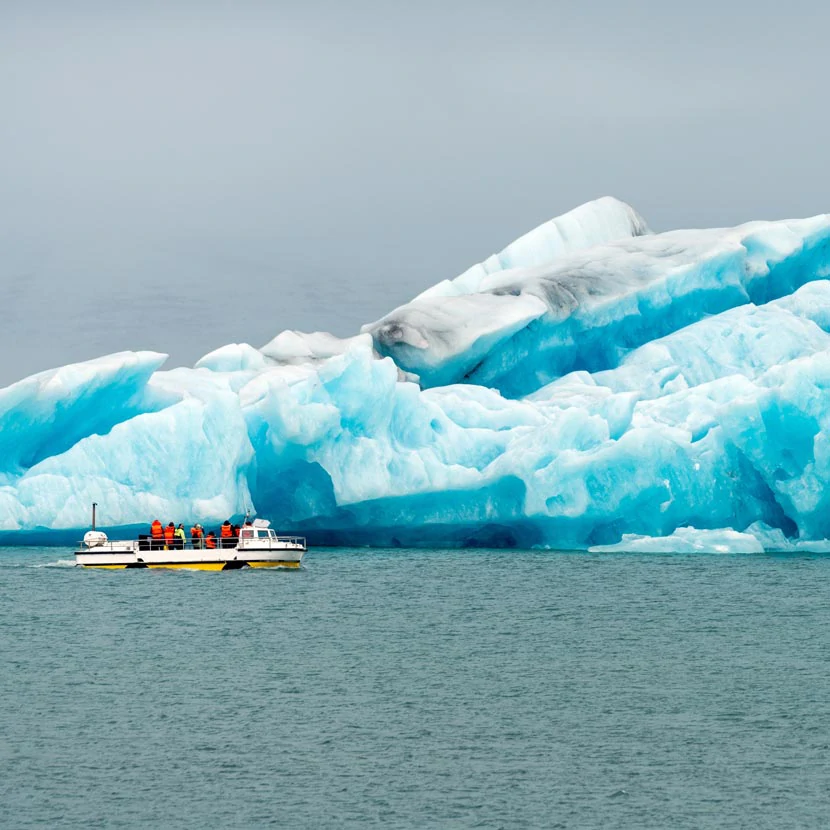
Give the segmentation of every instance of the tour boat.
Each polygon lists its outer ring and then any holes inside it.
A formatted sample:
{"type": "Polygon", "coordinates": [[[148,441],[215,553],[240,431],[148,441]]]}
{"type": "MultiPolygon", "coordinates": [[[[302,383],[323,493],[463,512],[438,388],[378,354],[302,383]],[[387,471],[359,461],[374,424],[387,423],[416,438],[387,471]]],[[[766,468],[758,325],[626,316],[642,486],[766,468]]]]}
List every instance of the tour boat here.
{"type": "Polygon", "coordinates": [[[240,528],[238,538],[216,538],[217,548],[193,547],[186,543],[179,549],[158,540],[143,536],[136,540],[110,541],[106,534],[96,529],[93,512],[93,529],[87,532],[75,553],[76,564],[86,567],[111,569],[140,568],[218,570],[230,570],[248,567],[298,568],[307,549],[305,538],[296,536],[279,536],[270,526],[268,520],[256,519],[240,528]]]}

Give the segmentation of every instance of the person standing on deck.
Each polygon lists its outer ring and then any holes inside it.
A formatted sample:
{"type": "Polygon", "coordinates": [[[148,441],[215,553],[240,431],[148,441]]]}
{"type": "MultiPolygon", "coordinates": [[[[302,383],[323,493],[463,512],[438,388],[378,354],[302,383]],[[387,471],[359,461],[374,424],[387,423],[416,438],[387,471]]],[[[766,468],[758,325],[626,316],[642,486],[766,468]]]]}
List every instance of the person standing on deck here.
{"type": "Polygon", "coordinates": [[[174,549],[175,530],[175,526],[173,522],[170,522],[164,529],[164,539],[165,545],[164,549],[167,550],[174,549]]]}
{"type": "Polygon", "coordinates": [[[201,525],[197,523],[191,528],[191,541],[194,549],[199,549],[203,548],[203,539],[204,533],[201,525]]]}
{"type": "Polygon", "coordinates": [[[185,546],[186,539],[185,535],[185,531],[182,523],[180,523],[174,532],[175,540],[175,547],[179,550],[183,550],[185,546]]]}
{"type": "Polygon", "coordinates": [[[163,527],[160,521],[157,519],[151,523],[151,550],[158,550],[163,548],[164,532],[163,527]]]}
{"type": "Polygon", "coordinates": [[[221,526],[220,532],[221,540],[220,545],[224,548],[233,546],[232,543],[233,529],[230,520],[226,520],[221,526]]]}

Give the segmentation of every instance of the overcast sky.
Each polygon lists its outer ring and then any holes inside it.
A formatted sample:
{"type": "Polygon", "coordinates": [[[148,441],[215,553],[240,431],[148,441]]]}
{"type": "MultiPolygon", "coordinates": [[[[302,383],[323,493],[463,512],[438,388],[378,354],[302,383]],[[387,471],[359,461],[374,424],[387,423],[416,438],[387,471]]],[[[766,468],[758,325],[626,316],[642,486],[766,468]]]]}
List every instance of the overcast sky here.
{"type": "Polygon", "coordinates": [[[610,193],[633,204],[655,229],[733,224],[755,218],[786,218],[830,211],[827,86],[830,4],[823,2],[550,2],[468,0],[432,2],[195,2],[89,3],[0,0],[0,288],[4,312],[0,335],[0,385],[45,368],[126,348],[168,351],[171,365],[189,364],[222,343],[247,341],[258,347],[286,327],[347,335],[442,278],[452,277],[532,227],[589,199],[610,193]]]}

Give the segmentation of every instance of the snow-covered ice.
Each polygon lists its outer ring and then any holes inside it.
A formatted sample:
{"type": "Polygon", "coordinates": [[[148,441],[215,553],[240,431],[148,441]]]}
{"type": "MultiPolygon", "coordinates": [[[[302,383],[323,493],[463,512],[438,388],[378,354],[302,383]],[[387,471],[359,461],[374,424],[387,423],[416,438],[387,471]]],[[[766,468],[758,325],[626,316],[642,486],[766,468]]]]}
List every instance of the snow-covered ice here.
{"type": "Polygon", "coordinates": [[[162,520],[215,522],[252,508],[284,531],[306,532],[312,542],[418,545],[507,545],[630,550],[800,550],[830,535],[830,216],[782,222],[754,222],[737,228],[652,234],[635,211],[623,203],[604,198],[547,223],[452,281],[445,281],[352,338],[284,331],[262,348],[233,343],[204,356],[193,369],[160,370],[164,356],[148,352],[122,353],[36,375],[0,391],[0,529],[8,540],[30,530],[84,528],[92,500],[99,503],[103,523],[122,527],[162,520]]]}
{"type": "Polygon", "coordinates": [[[618,544],[591,547],[590,552],[689,553],[763,553],[764,548],[761,542],[751,533],[735,531],[731,529],[707,530],[700,530],[690,527],[677,528],[672,534],[662,537],[653,537],[627,533],[618,544]]]}
{"type": "Polygon", "coordinates": [[[692,527],[680,527],[667,536],[657,537],[634,534],[625,534],[619,543],[594,546],[588,549],[594,553],[700,553],[723,554],[756,553],[830,553],[830,540],[792,540],[787,538],[779,528],[771,528],[762,522],[755,522],[742,533],[729,528],[700,530],[692,527]]]}

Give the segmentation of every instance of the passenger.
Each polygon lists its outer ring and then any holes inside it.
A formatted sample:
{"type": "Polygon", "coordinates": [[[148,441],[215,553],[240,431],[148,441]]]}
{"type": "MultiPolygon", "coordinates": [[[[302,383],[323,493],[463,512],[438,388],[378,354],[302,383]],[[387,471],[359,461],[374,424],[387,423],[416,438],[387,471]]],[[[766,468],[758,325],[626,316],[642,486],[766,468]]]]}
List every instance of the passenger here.
{"type": "Polygon", "coordinates": [[[209,531],[205,540],[205,544],[207,549],[215,549],[217,546],[217,541],[214,531],[209,531]]]}
{"type": "Polygon", "coordinates": [[[233,525],[233,531],[232,540],[233,546],[238,546],[238,544],[240,529],[239,525],[233,525]]]}
{"type": "Polygon", "coordinates": [[[175,536],[175,548],[178,550],[184,550],[186,540],[184,527],[182,523],[180,523],[175,530],[174,534],[175,536]]]}
{"type": "Polygon", "coordinates": [[[151,523],[151,550],[158,550],[163,548],[163,544],[164,534],[163,527],[160,521],[157,519],[151,523]]]}
{"type": "Polygon", "coordinates": [[[204,533],[201,525],[197,523],[192,527],[190,532],[192,545],[194,549],[199,549],[203,548],[203,543],[204,533]]]}
{"type": "Polygon", "coordinates": [[[220,529],[221,543],[221,548],[233,547],[232,539],[233,535],[233,529],[229,520],[225,520],[220,529]]]}
{"type": "Polygon", "coordinates": [[[175,526],[173,522],[170,522],[164,529],[164,537],[165,545],[164,549],[167,550],[174,549],[175,533],[175,526]]]}

